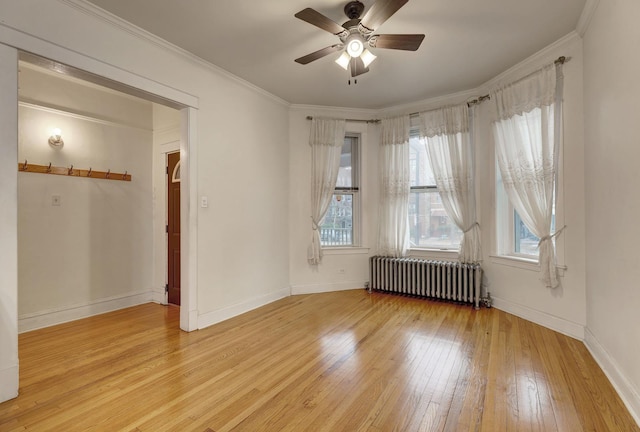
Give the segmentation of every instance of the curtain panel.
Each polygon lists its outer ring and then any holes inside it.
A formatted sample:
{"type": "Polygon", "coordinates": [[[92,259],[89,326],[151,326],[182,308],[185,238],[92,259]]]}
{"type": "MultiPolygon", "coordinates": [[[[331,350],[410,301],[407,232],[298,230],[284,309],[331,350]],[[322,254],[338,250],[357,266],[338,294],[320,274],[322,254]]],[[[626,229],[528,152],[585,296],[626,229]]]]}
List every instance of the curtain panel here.
{"type": "Polygon", "coordinates": [[[379,150],[380,197],[378,237],[378,253],[385,256],[404,257],[409,247],[409,235],[408,212],[410,185],[409,152],[409,115],[393,118],[383,119],[381,123],[381,140],[379,150]]]}
{"type": "Polygon", "coordinates": [[[561,231],[551,234],[553,209],[555,205],[557,178],[557,166],[560,143],[562,84],[562,65],[558,64],[548,66],[515,83],[500,89],[490,95],[497,108],[497,120],[492,124],[497,159],[505,190],[509,200],[529,230],[540,239],[539,246],[539,259],[543,282],[547,287],[554,288],[559,286],[553,237],[561,231]]]}
{"type": "Polygon", "coordinates": [[[459,261],[466,263],[478,263],[481,259],[480,229],[476,216],[475,181],[475,159],[471,140],[470,127],[469,108],[465,105],[447,107],[421,113],[420,118],[421,122],[420,134],[425,146],[435,178],[438,191],[447,214],[463,233],[459,251],[459,261]]]}
{"type": "Polygon", "coordinates": [[[322,259],[321,242],[319,228],[330,204],[336,184],[339,169],[341,153],[345,135],[345,120],[318,118],[314,117],[311,122],[311,126],[309,142],[312,154],[311,173],[311,222],[312,234],[311,243],[308,249],[308,262],[313,265],[319,264],[322,259]]]}

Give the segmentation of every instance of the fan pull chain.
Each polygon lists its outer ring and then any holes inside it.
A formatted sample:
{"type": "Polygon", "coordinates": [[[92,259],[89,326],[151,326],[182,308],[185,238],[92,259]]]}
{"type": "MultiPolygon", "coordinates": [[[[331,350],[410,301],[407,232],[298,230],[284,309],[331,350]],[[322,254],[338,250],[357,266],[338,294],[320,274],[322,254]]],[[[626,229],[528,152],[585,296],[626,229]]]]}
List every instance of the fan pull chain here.
{"type": "MultiPolygon", "coordinates": [[[[348,75],[350,75],[350,73],[351,65],[350,65],[347,71],[348,75]]],[[[358,84],[357,83],[357,78],[354,78],[354,85],[358,84]]],[[[348,81],[348,85],[351,85],[351,80],[349,77],[348,81]]]]}

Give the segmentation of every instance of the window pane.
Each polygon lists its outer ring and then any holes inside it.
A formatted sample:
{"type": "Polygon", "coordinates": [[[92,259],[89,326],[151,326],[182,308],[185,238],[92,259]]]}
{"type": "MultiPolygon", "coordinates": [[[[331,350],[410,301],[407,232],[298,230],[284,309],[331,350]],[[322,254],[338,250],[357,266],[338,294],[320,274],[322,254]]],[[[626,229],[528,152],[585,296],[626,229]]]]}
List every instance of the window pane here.
{"type": "Polygon", "coordinates": [[[410,244],[411,248],[455,249],[459,248],[460,241],[462,237],[462,233],[446,214],[439,195],[436,191],[421,191],[410,193],[409,210],[410,244]]]}
{"type": "Polygon", "coordinates": [[[514,252],[520,254],[530,255],[538,257],[539,253],[538,244],[539,238],[532,233],[526,226],[518,214],[514,209],[514,252]]]}
{"type": "Polygon", "coordinates": [[[336,192],[333,196],[328,210],[320,227],[321,246],[353,246],[353,194],[337,194],[336,192]]]}
{"type": "MultiPolygon", "coordinates": [[[[532,233],[526,226],[517,212],[514,209],[514,253],[530,255],[537,257],[539,256],[539,247],[538,249],[539,238],[532,233]]],[[[555,232],[555,207],[553,210],[552,217],[551,232],[555,232]]],[[[553,241],[555,245],[555,237],[553,241]]]]}
{"type": "Polygon", "coordinates": [[[412,136],[409,141],[410,145],[410,186],[436,186],[434,175],[432,171],[424,143],[416,136],[412,136]]]}
{"type": "Polygon", "coordinates": [[[355,143],[354,145],[355,138],[351,137],[345,137],[345,140],[342,149],[340,164],[336,186],[338,188],[342,187],[347,188],[357,187],[354,181],[354,173],[352,167],[354,156],[353,152],[355,149],[355,143]]]}

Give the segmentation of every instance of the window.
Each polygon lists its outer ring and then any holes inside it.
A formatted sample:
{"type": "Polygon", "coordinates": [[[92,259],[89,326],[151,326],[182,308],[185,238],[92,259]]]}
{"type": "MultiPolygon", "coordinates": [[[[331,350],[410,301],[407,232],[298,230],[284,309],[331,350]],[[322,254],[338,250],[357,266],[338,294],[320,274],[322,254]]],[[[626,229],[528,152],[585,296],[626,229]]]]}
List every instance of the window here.
{"type": "MultiPolygon", "coordinates": [[[[510,256],[537,260],[539,255],[539,247],[538,249],[539,238],[528,229],[518,213],[510,203],[503,185],[499,167],[496,160],[495,168],[496,176],[496,204],[497,212],[496,219],[497,227],[498,255],[510,256]]],[[[554,207],[552,215],[552,225],[551,232],[555,232],[556,212],[554,207]]]]}
{"type": "Polygon", "coordinates": [[[438,192],[434,176],[429,161],[424,141],[420,139],[417,133],[412,133],[410,139],[410,186],[409,209],[410,249],[427,249],[458,250],[463,233],[447,215],[438,192]]]}
{"type": "Polygon", "coordinates": [[[359,245],[359,234],[357,225],[359,209],[359,136],[353,135],[346,135],[342,149],[340,164],[336,186],[330,205],[320,227],[321,246],[326,247],[346,247],[359,245]]]}

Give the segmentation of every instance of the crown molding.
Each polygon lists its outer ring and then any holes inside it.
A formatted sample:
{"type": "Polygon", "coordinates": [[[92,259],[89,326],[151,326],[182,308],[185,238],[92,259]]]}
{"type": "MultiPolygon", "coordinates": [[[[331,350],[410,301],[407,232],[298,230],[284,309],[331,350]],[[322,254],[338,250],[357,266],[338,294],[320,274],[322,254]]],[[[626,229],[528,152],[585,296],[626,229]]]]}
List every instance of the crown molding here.
{"type": "Polygon", "coordinates": [[[594,15],[599,3],[599,0],[587,0],[580,17],[577,25],[576,30],[580,37],[584,37],[585,34],[594,15]]]}
{"type": "Polygon", "coordinates": [[[480,86],[472,89],[464,90],[448,94],[402,104],[380,109],[379,114],[383,116],[409,114],[423,111],[435,108],[439,108],[445,105],[450,105],[462,103],[476,98],[480,96],[479,90],[480,86]]]}
{"type": "Polygon", "coordinates": [[[499,86],[507,81],[512,82],[513,80],[532,72],[539,68],[546,62],[553,62],[560,51],[567,45],[576,40],[581,40],[580,36],[575,30],[565,36],[537,52],[481,85],[475,90],[480,90],[481,93],[486,93],[499,86]]]}
{"type": "Polygon", "coordinates": [[[134,25],[111,13],[102,9],[86,0],[57,0],[58,2],[66,5],[84,14],[102,21],[131,35],[171,53],[177,55],[193,64],[197,65],[237,83],[279,104],[289,107],[290,103],[267,91],[235,75],[230,72],[203,59],[141,28],[134,25]]]}
{"type": "Polygon", "coordinates": [[[366,117],[376,116],[381,111],[376,109],[362,109],[350,107],[344,107],[324,106],[318,105],[296,104],[291,104],[289,107],[291,111],[302,111],[325,112],[329,112],[329,113],[338,111],[353,114],[354,116],[359,115],[366,117]]]}

